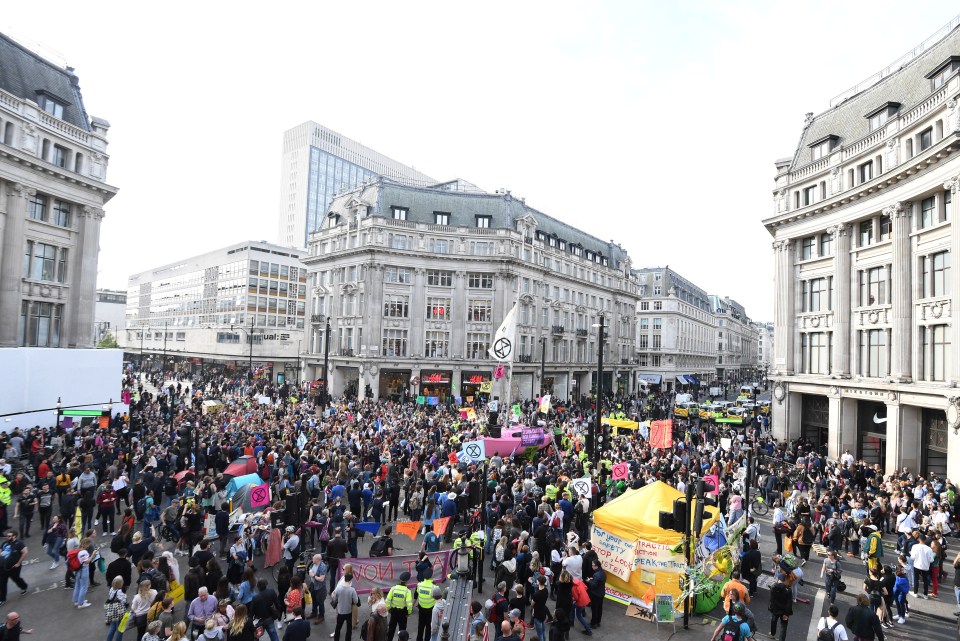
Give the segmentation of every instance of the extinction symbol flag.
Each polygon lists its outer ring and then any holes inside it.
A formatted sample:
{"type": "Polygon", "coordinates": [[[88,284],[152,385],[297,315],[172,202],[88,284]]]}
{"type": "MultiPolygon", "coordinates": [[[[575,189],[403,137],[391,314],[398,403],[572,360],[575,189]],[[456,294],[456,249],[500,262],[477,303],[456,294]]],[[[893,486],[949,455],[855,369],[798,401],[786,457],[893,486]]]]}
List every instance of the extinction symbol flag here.
{"type": "Polygon", "coordinates": [[[571,483],[573,489],[579,496],[583,496],[589,498],[592,496],[592,480],[588,477],[574,479],[571,483]]]}
{"type": "Polygon", "coordinates": [[[612,470],[612,478],[615,480],[627,479],[629,472],[629,464],[625,462],[613,465],[612,470]]]}
{"type": "Polygon", "coordinates": [[[507,314],[494,336],[489,352],[490,356],[500,361],[507,361],[512,360],[513,352],[513,346],[516,330],[516,319],[517,305],[516,303],[507,314]]]}

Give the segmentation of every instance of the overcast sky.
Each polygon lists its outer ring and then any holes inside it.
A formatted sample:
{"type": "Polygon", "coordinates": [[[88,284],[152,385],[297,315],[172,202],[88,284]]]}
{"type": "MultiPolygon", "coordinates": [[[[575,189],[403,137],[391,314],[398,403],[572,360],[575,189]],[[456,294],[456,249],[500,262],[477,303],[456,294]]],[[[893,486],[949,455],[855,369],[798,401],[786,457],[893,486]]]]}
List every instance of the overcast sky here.
{"type": "Polygon", "coordinates": [[[737,298],[754,320],[773,320],[771,239],[759,221],[772,214],[773,161],[793,154],[806,112],[825,111],[831,98],[884,67],[947,23],[960,9],[949,2],[875,0],[871,2],[667,1],[601,2],[180,2],[47,2],[7,3],[0,17],[0,30],[77,69],[88,113],[110,121],[108,182],[121,190],[107,206],[101,239],[99,286],[124,289],[129,274],[245,239],[276,241],[282,131],[311,119],[438,179],[462,177],[489,191],[505,187],[538,209],[628,249],[636,267],[668,265],[709,293],[737,298]]]}

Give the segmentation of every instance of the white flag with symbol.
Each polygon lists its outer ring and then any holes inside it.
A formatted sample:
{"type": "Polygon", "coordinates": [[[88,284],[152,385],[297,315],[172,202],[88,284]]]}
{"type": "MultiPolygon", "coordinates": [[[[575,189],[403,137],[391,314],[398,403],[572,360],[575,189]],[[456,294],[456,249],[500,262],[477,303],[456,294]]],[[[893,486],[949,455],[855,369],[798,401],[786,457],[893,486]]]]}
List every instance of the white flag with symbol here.
{"type": "Polygon", "coordinates": [[[517,304],[515,303],[495,333],[490,347],[488,351],[491,357],[501,362],[506,361],[512,361],[515,350],[514,346],[516,330],[516,320],[517,304]]]}

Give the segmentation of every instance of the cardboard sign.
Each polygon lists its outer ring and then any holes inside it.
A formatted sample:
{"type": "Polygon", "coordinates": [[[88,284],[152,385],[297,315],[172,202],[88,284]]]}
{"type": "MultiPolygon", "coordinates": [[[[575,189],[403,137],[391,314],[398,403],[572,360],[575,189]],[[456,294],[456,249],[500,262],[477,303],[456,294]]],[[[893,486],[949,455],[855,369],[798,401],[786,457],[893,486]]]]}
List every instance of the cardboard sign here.
{"type": "Polygon", "coordinates": [[[650,443],[651,447],[662,449],[669,449],[673,446],[672,424],[672,420],[654,421],[650,423],[650,443]]]}
{"type": "Polygon", "coordinates": [[[656,615],[659,622],[669,623],[674,621],[674,608],[672,595],[666,594],[659,594],[656,596],[655,607],[656,615]]]}

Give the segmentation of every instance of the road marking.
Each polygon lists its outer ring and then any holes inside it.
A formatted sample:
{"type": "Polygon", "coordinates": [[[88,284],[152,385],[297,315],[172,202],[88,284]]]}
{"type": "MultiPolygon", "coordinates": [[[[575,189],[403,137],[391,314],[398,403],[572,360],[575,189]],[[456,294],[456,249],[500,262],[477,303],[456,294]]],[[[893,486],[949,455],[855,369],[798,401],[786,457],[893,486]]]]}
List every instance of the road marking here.
{"type": "Polygon", "coordinates": [[[817,635],[817,627],[823,611],[823,606],[826,595],[826,591],[818,588],[814,601],[812,614],[806,639],[816,639],[817,635]]]}

